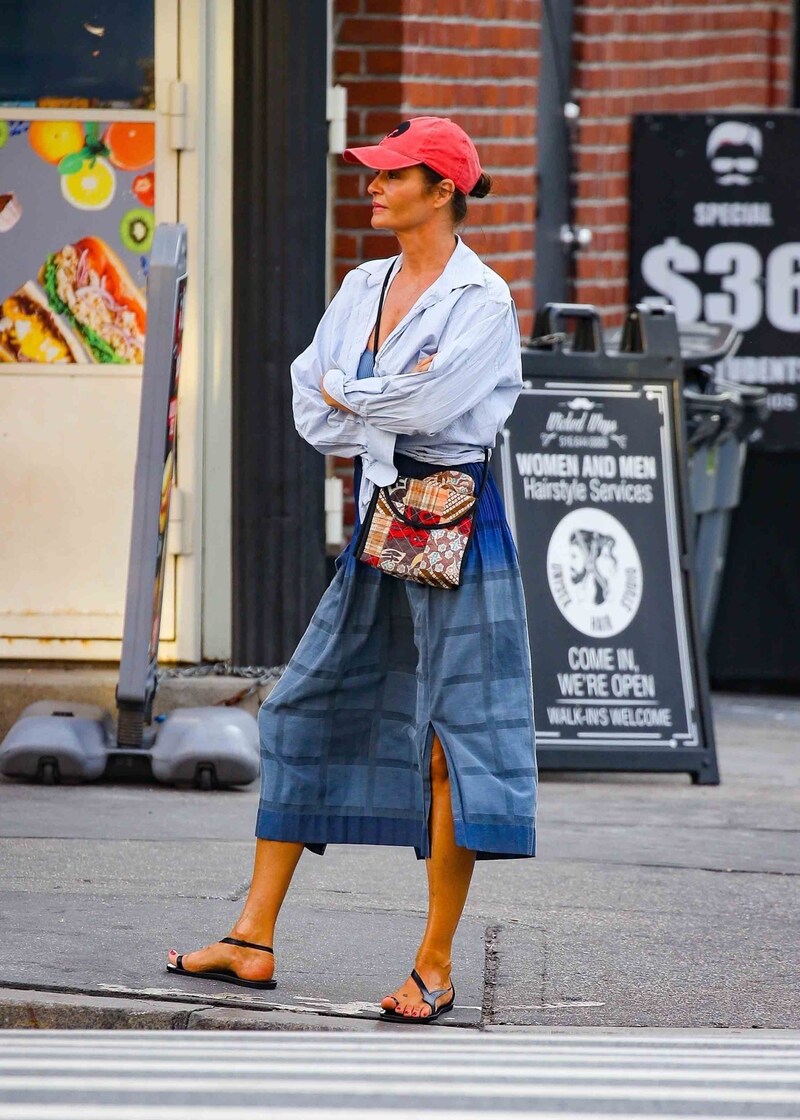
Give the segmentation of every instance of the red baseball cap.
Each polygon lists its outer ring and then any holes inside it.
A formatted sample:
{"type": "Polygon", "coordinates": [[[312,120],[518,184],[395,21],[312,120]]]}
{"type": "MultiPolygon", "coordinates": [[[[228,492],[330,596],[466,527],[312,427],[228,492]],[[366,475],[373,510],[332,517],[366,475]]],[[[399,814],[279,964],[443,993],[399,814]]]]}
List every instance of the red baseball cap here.
{"type": "Polygon", "coordinates": [[[375,145],[345,149],[343,156],[347,162],[361,163],[370,168],[380,170],[395,170],[423,163],[442,176],[452,179],[458,189],[467,194],[474,188],[482,172],[477,151],[472,141],[463,129],[448,118],[422,115],[403,122],[375,145]]]}

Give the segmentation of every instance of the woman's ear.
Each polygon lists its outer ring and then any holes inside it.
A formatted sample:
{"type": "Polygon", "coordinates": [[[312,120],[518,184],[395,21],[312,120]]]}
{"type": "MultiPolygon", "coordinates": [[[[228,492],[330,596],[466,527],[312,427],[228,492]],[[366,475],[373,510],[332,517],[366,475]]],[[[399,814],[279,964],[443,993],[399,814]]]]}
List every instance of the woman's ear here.
{"type": "Polygon", "coordinates": [[[454,180],[445,178],[436,184],[436,193],[435,204],[437,208],[449,204],[453,196],[455,189],[454,180]]]}

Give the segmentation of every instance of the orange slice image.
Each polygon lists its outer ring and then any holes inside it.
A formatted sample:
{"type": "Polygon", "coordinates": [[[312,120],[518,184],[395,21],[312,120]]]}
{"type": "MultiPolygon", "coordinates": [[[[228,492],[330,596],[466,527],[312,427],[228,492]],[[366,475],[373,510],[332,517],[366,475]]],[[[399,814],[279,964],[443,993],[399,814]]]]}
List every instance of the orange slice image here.
{"type": "Polygon", "coordinates": [[[133,122],[117,121],[109,125],[102,138],[110,153],[109,158],[112,164],[120,170],[131,171],[139,170],[152,164],[155,158],[155,125],[150,122],[133,122]]]}
{"type": "Polygon", "coordinates": [[[81,151],[84,145],[84,132],[81,124],[74,121],[39,121],[31,122],[28,134],[29,143],[38,156],[47,162],[56,165],[66,156],[81,151]]]}

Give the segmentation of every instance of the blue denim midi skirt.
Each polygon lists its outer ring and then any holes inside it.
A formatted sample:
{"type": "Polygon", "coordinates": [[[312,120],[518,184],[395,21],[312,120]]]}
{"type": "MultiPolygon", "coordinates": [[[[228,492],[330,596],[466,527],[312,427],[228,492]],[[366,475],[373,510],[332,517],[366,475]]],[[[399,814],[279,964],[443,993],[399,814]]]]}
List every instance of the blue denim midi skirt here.
{"type": "MultiPolygon", "coordinates": [[[[300,842],[320,854],[327,843],[409,845],[420,858],[429,855],[430,759],[434,732],[442,744],[449,771],[456,842],[485,858],[534,856],[537,785],[530,655],[524,599],[517,554],[494,479],[490,476],[479,503],[474,531],[457,589],[430,588],[386,575],[354,558],[354,538],[336,561],[336,572],[280,681],[260,709],[261,787],[256,833],[259,838],[300,842]]],[[[396,455],[399,474],[421,477],[445,468],[396,455]]],[[[470,473],[479,487],[484,464],[474,462],[457,468],[470,473]]],[[[355,493],[359,493],[360,463],[356,461],[355,493]]]]}

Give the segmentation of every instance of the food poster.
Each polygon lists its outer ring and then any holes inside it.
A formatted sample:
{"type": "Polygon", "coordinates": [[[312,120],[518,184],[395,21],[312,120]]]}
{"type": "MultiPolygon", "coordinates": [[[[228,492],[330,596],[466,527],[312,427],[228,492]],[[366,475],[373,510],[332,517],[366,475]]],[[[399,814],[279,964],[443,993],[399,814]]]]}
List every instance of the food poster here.
{"type": "Polygon", "coordinates": [[[145,287],[155,223],[155,125],[152,121],[118,120],[107,122],[2,119],[0,123],[0,363],[71,363],[142,364],[146,321],[145,287]]]}
{"type": "Polygon", "coordinates": [[[698,747],[700,733],[696,682],[693,672],[679,533],[680,516],[673,463],[671,386],[665,384],[599,385],[589,382],[553,383],[535,380],[521,395],[505,435],[503,480],[515,525],[528,610],[534,680],[537,738],[542,746],[667,748],[698,747]]]}

